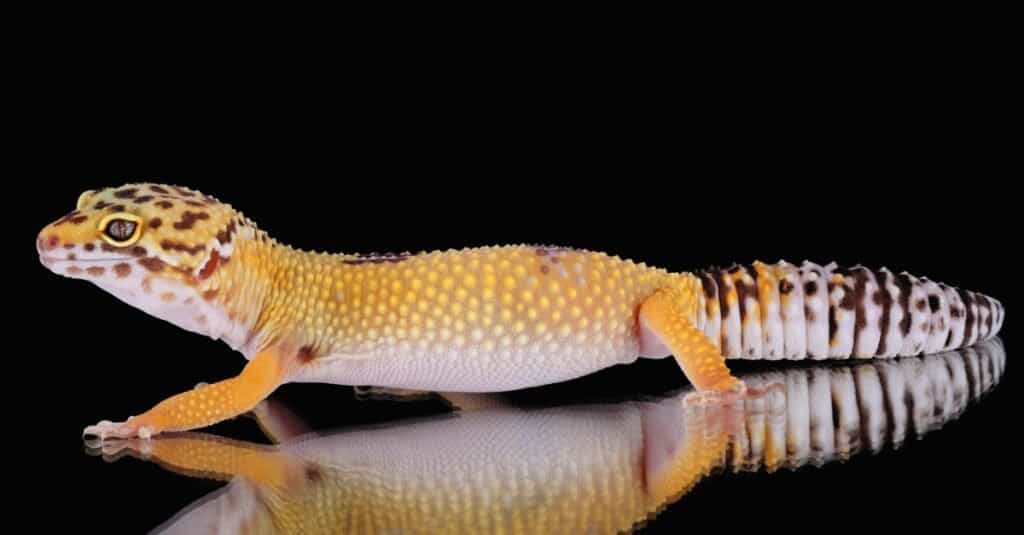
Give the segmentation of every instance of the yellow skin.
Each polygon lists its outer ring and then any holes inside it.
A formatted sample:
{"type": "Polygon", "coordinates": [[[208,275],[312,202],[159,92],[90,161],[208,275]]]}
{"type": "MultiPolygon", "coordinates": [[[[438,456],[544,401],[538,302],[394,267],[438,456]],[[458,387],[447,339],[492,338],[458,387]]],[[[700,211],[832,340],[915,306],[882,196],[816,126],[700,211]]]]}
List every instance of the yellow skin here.
{"type": "Polygon", "coordinates": [[[595,252],[552,247],[514,246],[371,256],[303,252],[280,244],[227,204],[190,189],[156,184],[133,184],[81,194],[76,210],[42,229],[36,242],[42,263],[58,274],[91,281],[133,306],[187,329],[221,339],[250,359],[239,376],[171,397],[142,414],[119,423],[104,421],[85,430],[101,437],[147,437],[160,432],[196,429],[247,412],[285,381],[310,381],[435,391],[476,392],[512,390],[569,379],[638,358],[674,356],[692,383],[702,392],[740,391],[743,385],[730,374],[719,351],[697,326],[704,303],[699,280],[691,274],[670,272],[595,252]]]}

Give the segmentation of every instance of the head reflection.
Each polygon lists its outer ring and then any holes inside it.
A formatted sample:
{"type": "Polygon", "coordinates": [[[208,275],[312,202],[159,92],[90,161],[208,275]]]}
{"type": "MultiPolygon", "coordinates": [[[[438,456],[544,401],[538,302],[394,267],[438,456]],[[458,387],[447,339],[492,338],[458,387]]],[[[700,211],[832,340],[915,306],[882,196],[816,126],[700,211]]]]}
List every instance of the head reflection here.
{"type": "MultiPolygon", "coordinates": [[[[255,533],[492,532],[499,531],[612,533],[634,529],[679,498],[703,478],[718,471],[777,470],[845,459],[855,454],[899,447],[905,440],[917,438],[954,419],[997,384],[1004,370],[1005,352],[997,338],[972,348],[920,358],[794,368],[742,377],[754,392],[742,400],[685,403],[686,391],[662,400],[528,410],[491,406],[439,418],[378,428],[321,434],[304,433],[275,447],[250,444],[202,434],[171,435],[146,442],[132,441],[105,444],[105,455],[127,454],[147,458],[184,475],[230,480],[225,488],[185,509],[158,529],[159,533],[255,533]]],[[[289,414],[267,406],[258,415],[264,428],[282,436],[302,429],[289,414]]]]}

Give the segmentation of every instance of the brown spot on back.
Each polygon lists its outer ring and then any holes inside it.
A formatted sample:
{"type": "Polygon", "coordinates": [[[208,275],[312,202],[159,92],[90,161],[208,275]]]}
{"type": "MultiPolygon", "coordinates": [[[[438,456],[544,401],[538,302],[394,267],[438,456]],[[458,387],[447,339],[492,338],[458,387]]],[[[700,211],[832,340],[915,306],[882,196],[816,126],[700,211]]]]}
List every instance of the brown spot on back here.
{"type": "Polygon", "coordinates": [[[165,209],[169,209],[173,207],[173,203],[169,201],[165,200],[163,200],[156,202],[155,205],[161,208],[165,209]]]}
{"type": "Polygon", "coordinates": [[[804,288],[805,294],[810,295],[814,295],[817,291],[817,285],[816,281],[809,281],[804,284],[804,288]]]}
{"type": "Polygon", "coordinates": [[[76,275],[81,273],[82,271],[81,267],[75,266],[69,266],[67,269],[67,273],[72,275],[76,275]]]}
{"type": "Polygon", "coordinates": [[[111,203],[109,203],[105,201],[100,201],[95,204],[94,208],[97,210],[101,210],[111,206],[111,203]]]}
{"type": "Polygon", "coordinates": [[[195,255],[206,250],[206,246],[201,244],[190,247],[184,243],[176,242],[172,240],[162,240],[160,244],[164,250],[173,251],[179,251],[186,252],[192,255],[195,255]]]}
{"type": "Polygon", "coordinates": [[[157,217],[150,220],[148,224],[150,228],[156,229],[160,227],[162,225],[162,221],[161,218],[157,217]]]}
{"type": "Polygon", "coordinates": [[[114,192],[114,197],[125,199],[134,198],[139,188],[126,188],[114,192]]]}
{"type": "Polygon", "coordinates": [[[167,189],[157,185],[150,185],[149,188],[151,191],[162,194],[168,194],[170,193],[167,189]]]}
{"type": "Polygon", "coordinates": [[[92,251],[95,249],[95,245],[92,243],[87,243],[84,245],[84,249],[87,251],[92,251]]]}
{"type": "Polygon", "coordinates": [[[202,298],[207,301],[212,300],[218,295],[219,291],[218,289],[210,289],[202,292],[202,298]]]}
{"type": "Polygon", "coordinates": [[[199,212],[185,211],[182,215],[181,221],[175,222],[173,225],[175,229],[184,230],[193,228],[196,221],[209,219],[209,214],[205,212],[199,212]]]}
{"type": "Polygon", "coordinates": [[[316,354],[313,347],[310,345],[306,345],[299,349],[296,356],[299,362],[304,364],[310,362],[316,358],[316,354]]]}
{"type": "Polygon", "coordinates": [[[142,196],[135,198],[133,202],[136,204],[142,204],[150,201],[154,199],[155,197],[151,195],[144,195],[146,196],[142,196]]]}
{"type": "Polygon", "coordinates": [[[367,263],[397,263],[405,260],[410,256],[410,252],[397,253],[377,253],[373,252],[365,255],[359,255],[342,261],[344,264],[357,265],[367,263]]]}
{"type": "Polygon", "coordinates": [[[147,258],[138,259],[138,263],[146,269],[152,272],[160,272],[166,267],[166,263],[160,259],[155,257],[147,257],[147,258]]]}
{"type": "Polygon", "coordinates": [[[118,278],[124,278],[128,276],[131,272],[131,266],[127,263],[118,263],[113,267],[115,274],[118,278]]]}
{"type": "Polygon", "coordinates": [[[197,277],[200,280],[206,280],[215,272],[218,267],[220,257],[218,250],[213,250],[210,254],[209,258],[197,277]]]}
{"type": "Polygon", "coordinates": [[[89,275],[94,276],[102,276],[105,272],[105,268],[98,266],[91,266],[86,270],[89,275]]]}

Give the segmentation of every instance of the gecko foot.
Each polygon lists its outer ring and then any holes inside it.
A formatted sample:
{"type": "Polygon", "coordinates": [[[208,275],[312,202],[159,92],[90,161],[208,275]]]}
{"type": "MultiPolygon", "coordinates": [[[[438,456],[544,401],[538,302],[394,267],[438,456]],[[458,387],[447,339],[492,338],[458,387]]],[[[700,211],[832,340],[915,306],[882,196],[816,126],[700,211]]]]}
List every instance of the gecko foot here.
{"type": "Polygon", "coordinates": [[[145,426],[140,426],[136,423],[132,422],[133,418],[130,418],[124,422],[113,422],[105,420],[93,425],[86,427],[83,431],[83,437],[88,439],[90,437],[103,441],[109,438],[132,438],[136,437],[147,439],[153,434],[151,429],[145,426]]]}
{"type": "Polygon", "coordinates": [[[733,386],[723,390],[711,390],[691,392],[685,396],[683,402],[685,407],[690,407],[696,405],[731,403],[741,399],[745,396],[748,390],[746,385],[742,380],[737,380],[733,386]]]}

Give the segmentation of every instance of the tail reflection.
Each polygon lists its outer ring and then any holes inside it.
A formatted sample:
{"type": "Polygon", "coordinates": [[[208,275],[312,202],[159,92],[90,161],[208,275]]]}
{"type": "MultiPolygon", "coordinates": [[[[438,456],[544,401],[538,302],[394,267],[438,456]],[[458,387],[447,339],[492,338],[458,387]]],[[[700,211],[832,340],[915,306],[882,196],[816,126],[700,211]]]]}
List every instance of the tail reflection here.
{"type": "MultiPolygon", "coordinates": [[[[684,393],[658,401],[530,410],[492,408],[391,427],[339,432],[323,436],[308,434],[276,446],[259,446],[194,433],[104,445],[106,454],[126,453],[151,459],[172,470],[192,476],[231,480],[227,487],[183,511],[158,529],[164,533],[223,532],[365,533],[370,532],[622,532],[639,526],[715,470],[776,470],[845,459],[856,453],[900,446],[907,438],[919,437],[958,417],[967,406],[995,386],[1004,372],[1005,354],[998,339],[964,350],[920,358],[801,368],[742,377],[758,393],[734,402],[683,404],[684,393]]],[[[278,423],[264,428],[298,428],[278,423]]]]}

